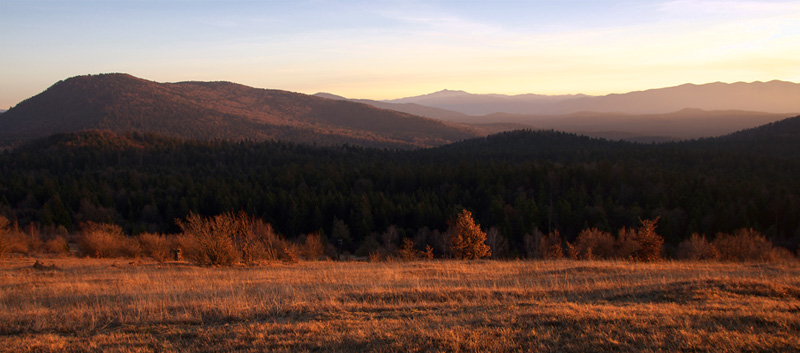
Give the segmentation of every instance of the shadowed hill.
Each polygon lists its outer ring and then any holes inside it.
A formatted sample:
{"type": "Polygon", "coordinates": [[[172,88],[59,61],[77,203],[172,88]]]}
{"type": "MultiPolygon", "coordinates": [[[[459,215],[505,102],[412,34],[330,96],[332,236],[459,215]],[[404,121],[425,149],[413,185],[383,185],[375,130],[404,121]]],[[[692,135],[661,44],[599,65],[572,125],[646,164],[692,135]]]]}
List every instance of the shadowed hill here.
{"type": "Polygon", "coordinates": [[[749,129],[739,131],[728,135],[713,139],[704,139],[690,142],[689,145],[695,145],[699,148],[721,150],[737,153],[740,155],[753,154],[778,158],[788,158],[795,159],[800,158],[800,116],[796,116],[749,129]]]}
{"type": "Polygon", "coordinates": [[[768,141],[766,140],[774,141],[779,140],[787,142],[794,142],[797,146],[800,142],[800,116],[794,117],[774,122],[757,127],[740,131],[729,135],[722,138],[722,140],[741,141],[751,140],[768,141]]]}
{"type": "Polygon", "coordinates": [[[326,145],[348,143],[368,146],[409,148],[434,146],[476,136],[475,129],[352,102],[331,100],[287,91],[258,89],[227,82],[200,82],[158,83],[123,74],[105,74],[75,77],[57,83],[42,93],[19,104],[0,116],[0,142],[9,143],[62,132],[101,129],[119,132],[151,132],[169,136],[194,139],[279,140],[326,145]]]}

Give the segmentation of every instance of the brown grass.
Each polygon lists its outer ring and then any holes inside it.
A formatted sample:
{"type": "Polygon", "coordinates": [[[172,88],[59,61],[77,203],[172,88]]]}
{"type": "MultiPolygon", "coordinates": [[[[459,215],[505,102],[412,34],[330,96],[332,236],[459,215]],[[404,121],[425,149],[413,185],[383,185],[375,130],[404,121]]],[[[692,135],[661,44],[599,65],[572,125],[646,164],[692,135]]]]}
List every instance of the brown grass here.
{"type": "Polygon", "coordinates": [[[634,263],[609,261],[435,261],[375,263],[355,262],[304,262],[256,267],[210,268],[178,263],[145,263],[129,260],[57,258],[43,260],[45,265],[32,269],[33,258],[10,258],[0,264],[0,351],[27,352],[100,351],[106,352],[307,351],[638,351],[800,351],[800,264],[792,262],[778,264],[693,262],[634,263]]]}

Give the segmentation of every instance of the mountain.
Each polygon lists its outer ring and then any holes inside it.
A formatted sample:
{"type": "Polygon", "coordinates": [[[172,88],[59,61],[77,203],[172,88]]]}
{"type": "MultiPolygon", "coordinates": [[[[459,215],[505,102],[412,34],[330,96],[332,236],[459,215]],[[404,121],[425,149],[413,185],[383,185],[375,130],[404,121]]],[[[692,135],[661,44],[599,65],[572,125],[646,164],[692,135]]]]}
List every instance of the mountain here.
{"type": "Polygon", "coordinates": [[[413,103],[457,112],[469,115],[482,115],[500,112],[526,114],[536,112],[541,108],[561,101],[588,97],[580,94],[574,95],[553,95],[555,96],[533,94],[511,95],[489,94],[473,94],[462,91],[443,90],[430,94],[384,101],[388,103],[413,103]]]}
{"type": "Polygon", "coordinates": [[[121,132],[151,132],[167,136],[196,139],[277,140],[328,145],[346,143],[370,146],[405,148],[436,146],[480,135],[479,130],[461,125],[448,123],[390,110],[380,109],[361,103],[328,99],[279,90],[258,89],[228,82],[195,82],[159,83],[138,78],[125,74],[105,74],[74,77],[57,83],[43,92],[20,103],[0,116],[0,143],[8,144],[55,133],[97,129],[121,132]]]}
{"type": "Polygon", "coordinates": [[[495,113],[502,113],[532,115],[559,115],[575,113],[584,111],[638,114],[661,114],[673,112],[688,108],[707,110],[733,110],[775,113],[800,113],[800,84],[776,80],[767,82],[756,81],[751,83],[739,82],[730,84],[718,82],[700,85],[686,84],[678,86],[619,94],[611,94],[603,96],[569,95],[549,96],[528,94],[512,96],[491,94],[471,94],[466,92],[445,90],[431,94],[386,101],[392,103],[414,103],[438,108],[451,110],[470,115],[485,115],[495,113]]]}
{"type": "Polygon", "coordinates": [[[391,110],[445,121],[456,122],[468,120],[470,116],[466,114],[444,109],[432,107],[414,103],[393,103],[375,100],[359,99],[350,99],[340,96],[328,93],[318,93],[314,96],[330,99],[339,100],[345,100],[367,104],[378,108],[391,110]]]}
{"type": "Polygon", "coordinates": [[[620,94],[615,94],[599,97],[586,97],[567,102],[559,102],[552,107],[553,111],[567,113],[573,111],[624,112],[636,114],[652,114],[667,113],[687,108],[691,108],[707,110],[729,110],[756,111],[774,113],[800,113],[800,84],[775,80],[777,81],[747,83],[741,82],[729,84],[719,82],[701,85],[688,84],[673,87],[620,94]]]}

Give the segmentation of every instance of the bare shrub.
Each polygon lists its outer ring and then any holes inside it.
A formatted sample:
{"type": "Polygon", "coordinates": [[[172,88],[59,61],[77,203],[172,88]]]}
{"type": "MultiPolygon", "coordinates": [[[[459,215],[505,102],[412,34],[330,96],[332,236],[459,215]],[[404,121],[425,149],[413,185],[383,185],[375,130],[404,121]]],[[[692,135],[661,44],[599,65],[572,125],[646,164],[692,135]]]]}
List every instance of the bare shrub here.
{"type": "Polygon", "coordinates": [[[373,263],[380,262],[384,261],[387,258],[379,252],[377,251],[373,251],[368,254],[368,261],[373,263]]]}
{"type": "Polygon", "coordinates": [[[690,237],[681,242],[678,246],[677,255],[677,259],[692,260],[715,260],[719,258],[719,252],[715,246],[706,239],[705,235],[701,235],[697,233],[693,233],[690,237]]]}
{"type": "Polygon", "coordinates": [[[637,238],[635,229],[623,227],[618,233],[614,248],[614,257],[621,259],[632,259],[634,255],[639,249],[639,244],[636,238],[637,238]]]}
{"type": "Polygon", "coordinates": [[[181,256],[182,258],[194,261],[202,256],[200,254],[201,250],[195,236],[191,234],[182,233],[175,236],[171,239],[172,249],[179,249],[181,252],[181,256]]]}
{"type": "Polygon", "coordinates": [[[486,239],[486,243],[491,250],[491,258],[501,258],[506,257],[509,252],[509,244],[507,239],[502,235],[496,227],[491,227],[487,232],[486,239]]]}
{"type": "Polygon", "coordinates": [[[297,248],[297,246],[287,241],[283,241],[283,246],[280,250],[280,259],[285,262],[294,263],[298,262],[298,255],[299,251],[297,248]]]}
{"type": "Polygon", "coordinates": [[[397,256],[401,259],[405,261],[411,261],[415,260],[420,257],[420,252],[414,248],[414,241],[409,238],[403,238],[401,246],[397,251],[397,256]]]}
{"type": "Polygon", "coordinates": [[[399,259],[406,261],[411,261],[421,259],[426,259],[428,260],[433,259],[434,255],[433,253],[433,249],[430,245],[426,245],[425,251],[421,251],[414,248],[415,244],[414,240],[410,238],[403,238],[401,247],[397,250],[396,255],[399,259]]]}
{"type": "Polygon", "coordinates": [[[44,242],[42,239],[42,234],[38,226],[34,223],[30,223],[26,228],[25,232],[17,230],[16,232],[22,242],[25,242],[27,250],[26,253],[30,254],[40,252],[43,248],[44,242]]]}
{"type": "Polygon", "coordinates": [[[9,228],[10,221],[6,218],[0,215],[0,258],[4,256],[8,252],[11,247],[12,242],[10,229],[9,228]]]}
{"type": "Polygon", "coordinates": [[[57,236],[44,242],[43,249],[46,253],[60,255],[65,255],[69,253],[69,246],[67,241],[63,236],[57,236]]]}
{"type": "Polygon", "coordinates": [[[356,251],[354,255],[362,257],[367,257],[374,252],[378,252],[381,246],[377,239],[378,237],[377,233],[372,233],[367,236],[356,251]]]}
{"type": "Polygon", "coordinates": [[[102,223],[87,222],[82,225],[82,234],[79,238],[79,246],[83,255],[101,258],[110,257],[133,257],[138,253],[139,247],[136,241],[125,236],[120,226],[102,223]]]}
{"type": "Polygon", "coordinates": [[[656,226],[658,218],[654,220],[641,220],[641,225],[638,229],[626,228],[622,228],[619,232],[615,244],[615,258],[626,259],[637,261],[654,261],[660,258],[663,245],[663,239],[656,231],[656,226]]]}
{"type": "Polygon", "coordinates": [[[303,243],[300,249],[301,254],[306,260],[311,261],[316,261],[321,259],[325,252],[325,245],[321,236],[318,232],[316,232],[307,234],[303,243]]]}
{"type": "Polygon", "coordinates": [[[247,257],[247,263],[259,261],[274,261],[297,262],[297,256],[298,250],[296,245],[286,241],[283,237],[276,233],[270,225],[266,224],[267,227],[259,227],[257,241],[252,246],[247,257]]]}
{"type": "Polygon", "coordinates": [[[235,244],[240,253],[240,257],[244,263],[249,264],[259,261],[275,261],[279,260],[291,262],[296,262],[295,247],[290,245],[285,239],[275,232],[271,224],[267,223],[260,219],[250,216],[243,212],[236,215],[229,214],[226,216],[234,218],[235,229],[233,235],[235,244]]]}
{"type": "Polygon", "coordinates": [[[539,246],[541,239],[545,236],[536,228],[532,234],[525,234],[523,238],[523,244],[525,255],[529,258],[540,258],[539,250],[539,246]]]}
{"type": "Polygon", "coordinates": [[[743,228],[736,231],[732,234],[722,233],[718,233],[712,243],[716,247],[719,252],[721,260],[730,261],[774,261],[774,245],[763,235],[759,232],[751,228],[743,228]]]}
{"type": "Polygon", "coordinates": [[[39,251],[42,243],[39,237],[37,232],[34,238],[23,232],[18,226],[16,222],[12,222],[3,216],[0,216],[0,257],[1,257],[9,253],[28,254],[39,251]]]}
{"type": "Polygon", "coordinates": [[[138,236],[139,245],[143,255],[154,259],[161,262],[168,260],[170,256],[171,249],[172,249],[170,241],[164,236],[160,234],[148,233],[143,233],[138,236]]]}
{"type": "Polygon", "coordinates": [[[544,236],[540,239],[538,251],[540,257],[544,259],[558,259],[563,258],[564,254],[562,244],[562,238],[557,230],[544,236]]]}
{"type": "Polygon", "coordinates": [[[573,243],[568,243],[567,245],[570,258],[591,260],[596,259],[609,259],[614,257],[614,251],[615,241],[614,236],[610,233],[599,230],[596,228],[585,229],[581,232],[573,243]]]}
{"type": "Polygon", "coordinates": [[[775,262],[787,262],[795,260],[795,258],[791,251],[783,247],[779,246],[774,246],[772,250],[771,260],[775,262]]]}
{"type": "Polygon", "coordinates": [[[386,230],[386,231],[382,233],[380,237],[383,243],[382,251],[385,255],[389,255],[393,254],[398,250],[396,245],[400,239],[400,234],[396,226],[390,225],[386,230]]]}
{"type": "Polygon", "coordinates": [[[219,215],[209,218],[204,218],[192,213],[187,216],[186,221],[178,221],[177,223],[187,237],[184,240],[190,248],[186,253],[187,257],[202,265],[225,266],[229,266],[239,260],[239,254],[234,243],[235,221],[234,217],[227,215],[219,215]]]}
{"type": "Polygon", "coordinates": [[[426,260],[433,260],[434,258],[434,249],[430,245],[426,245],[426,248],[424,252],[422,252],[422,256],[421,257],[426,260]]]}
{"type": "MultiPolygon", "coordinates": [[[[429,234],[430,244],[432,244],[434,251],[447,257],[451,254],[449,239],[448,235],[437,230],[432,230],[429,234]]],[[[427,229],[428,228],[424,228],[423,231],[427,229]]]]}

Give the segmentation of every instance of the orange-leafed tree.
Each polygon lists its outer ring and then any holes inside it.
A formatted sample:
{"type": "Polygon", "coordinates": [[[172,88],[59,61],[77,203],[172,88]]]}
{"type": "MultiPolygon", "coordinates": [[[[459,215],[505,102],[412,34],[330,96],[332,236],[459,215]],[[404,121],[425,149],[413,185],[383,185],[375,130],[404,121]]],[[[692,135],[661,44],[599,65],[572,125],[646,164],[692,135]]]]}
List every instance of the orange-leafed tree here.
{"type": "Polygon", "coordinates": [[[491,250],[489,246],[485,244],[486,238],[486,233],[481,230],[480,225],[475,223],[472,217],[472,213],[464,208],[454,219],[450,221],[449,237],[450,243],[450,247],[453,257],[461,259],[477,259],[491,255],[491,250]]]}

